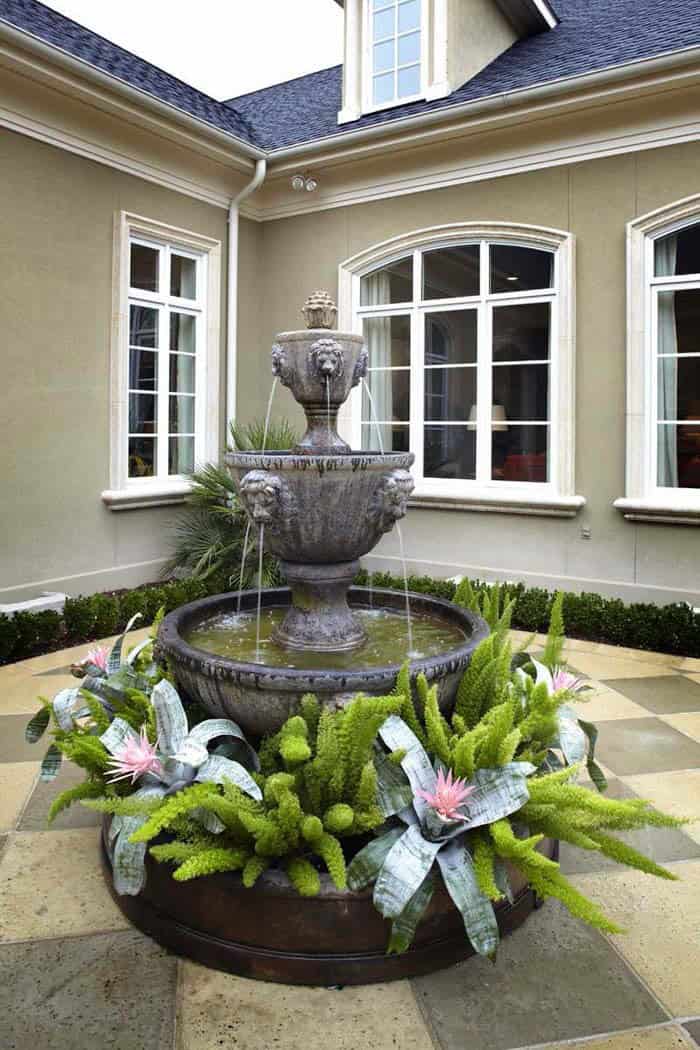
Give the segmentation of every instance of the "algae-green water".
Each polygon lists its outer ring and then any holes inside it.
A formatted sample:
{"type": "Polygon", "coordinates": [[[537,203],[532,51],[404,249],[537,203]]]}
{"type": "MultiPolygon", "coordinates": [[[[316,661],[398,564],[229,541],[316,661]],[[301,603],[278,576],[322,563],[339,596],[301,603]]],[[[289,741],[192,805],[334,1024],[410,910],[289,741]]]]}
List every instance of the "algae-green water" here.
{"type": "Polygon", "coordinates": [[[408,632],[405,614],[394,610],[353,608],[353,612],[368,635],[365,644],[355,650],[343,652],[318,652],[287,650],[274,643],[270,636],[286,615],[286,608],[273,607],[262,610],[260,651],[256,655],[256,614],[234,613],[218,614],[204,621],[186,635],[186,642],[195,648],[237,661],[261,664],[265,666],[303,670],[340,670],[351,671],[402,663],[406,658],[419,659],[448,653],[462,644],[467,636],[460,628],[439,617],[418,613],[412,613],[412,652],[408,653],[408,632]]]}

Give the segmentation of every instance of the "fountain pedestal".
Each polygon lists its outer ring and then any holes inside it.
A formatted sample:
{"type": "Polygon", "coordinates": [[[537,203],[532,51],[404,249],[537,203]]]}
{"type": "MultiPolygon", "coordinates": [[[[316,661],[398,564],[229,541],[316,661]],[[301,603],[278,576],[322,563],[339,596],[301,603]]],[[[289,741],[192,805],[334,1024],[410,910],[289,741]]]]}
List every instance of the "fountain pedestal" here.
{"type": "Polygon", "coordinates": [[[292,604],[282,624],[272,635],[273,640],[284,648],[313,651],[347,651],[361,646],[366,640],[365,633],[350,609],[347,599],[348,591],[359,570],[359,561],[330,564],[304,564],[282,561],[281,569],[291,590],[292,604]]]}

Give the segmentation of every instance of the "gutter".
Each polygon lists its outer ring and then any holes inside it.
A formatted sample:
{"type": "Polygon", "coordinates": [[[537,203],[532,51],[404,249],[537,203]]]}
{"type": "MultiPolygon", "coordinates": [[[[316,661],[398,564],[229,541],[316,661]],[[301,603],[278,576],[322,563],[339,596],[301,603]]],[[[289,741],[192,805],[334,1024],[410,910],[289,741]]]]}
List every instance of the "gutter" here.
{"type": "Polygon", "coordinates": [[[584,73],[557,79],[528,88],[511,90],[481,99],[460,103],[449,104],[414,115],[365,126],[356,130],[332,135],[306,142],[266,151],[270,162],[292,159],[322,150],[341,146],[372,142],[382,136],[437,125],[454,119],[501,113],[518,105],[550,100],[569,90],[603,87],[621,81],[633,80],[644,74],[661,73],[697,62],[700,57],[700,46],[670,51],[650,58],[608,67],[592,73],[584,73]]]}
{"type": "Polygon", "coordinates": [[[228,253],[227,276],[227,325],[226,348],[226,406],[227,424],[237,418],[237,353],[238,285],[239,223],[241,202],[251,195],[264,181],[267,171],[267,160],[263,157],[257,160],[254,178],[230,201],[228,213],[228,253]]]}
{"type": "Polygon", "coordinates": [[[233,144],[246,157],[257,160],[265,156],[265,151],[248,143],[234,134],[223,131],[202,118],[195,117],[173,105],[157,98],[148,92],[134,87],[119,77],[105,72],[78,58],[56,45],[50,44],[26,30],[19,29],[10,23],[0,19],[0,38],[84,78],[118,93],[141,107],[147,108],[180,124],[200,135],[205,135],[230,150],[233,144]]]}

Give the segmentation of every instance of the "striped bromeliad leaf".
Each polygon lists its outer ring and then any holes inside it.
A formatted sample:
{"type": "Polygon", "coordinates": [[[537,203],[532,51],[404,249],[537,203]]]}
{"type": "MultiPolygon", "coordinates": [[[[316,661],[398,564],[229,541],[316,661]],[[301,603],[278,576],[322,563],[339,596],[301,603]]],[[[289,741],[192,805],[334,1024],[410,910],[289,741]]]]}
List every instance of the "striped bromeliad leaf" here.
{"type": "Polygon", "coordinates": [[[122,650],[124,641],[126,636],[137,620],[143,618],[140,612],[134,615],[128,622],[124,631],[116,640],[109,655],[107,663],[107,674],[110,675],[118,671],[122,664],[122,650]]]}
{"type": "Polygon", "coordinates": [[[387,950],[387,954],[401,954],[407,950],[412,942],[418,925],[427,911],[434,893],[434,880],[432,874],[429,874],[415,893],[399,916],[392,922],[391,933],[387,950]]]}
{"type": "Polygon", "coordinates": [[[56,778],[60,770],[62,762],[62,753],[53,743],[48,749],[41,763],[39,778],[42,782],[50,782],[56,778]]]}
{"type": "Polygon", "coordinates": [[[44,706],[31,718],[25,729],[25,739],[27,743],[36,743],[43,735],[50,721],[50,707],[44,706]]]}
{"type": "Polygon", "coordinates": [[[472,945],[477,953],[491,958],[495,957],[499,942],[499,930],[492,902],[479,889],[471,857],[461,841],[452,841],[438,853],[437,860],[445,885],[455,905],[461,913],[467,935],[472,945]]]}

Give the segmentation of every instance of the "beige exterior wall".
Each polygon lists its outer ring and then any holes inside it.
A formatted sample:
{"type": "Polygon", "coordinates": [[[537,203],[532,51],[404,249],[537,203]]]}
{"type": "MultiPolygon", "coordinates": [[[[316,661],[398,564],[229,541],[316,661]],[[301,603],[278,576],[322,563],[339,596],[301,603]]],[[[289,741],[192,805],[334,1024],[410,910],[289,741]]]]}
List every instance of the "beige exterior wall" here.
{"type": "Polygon", "coordinates": [[[491,0],[450,0],[448,7],[447,39],[448,43],[448,78],[450,89],[454,90],[467,82],[515,42],[518,37],[511,24],[491,0]]]}
{"type": "Polygon", "coordinates": [[[0,231],[2,370],[0,405],[3,433],[0,455],[0,536],[0,603],[34,596],[42,589],[84,593],[157,579],[167,548],[167,531],[178,509],[171,507],[112,512],[103,505],[99,494],[109,487],[110,399],[109,382],[114,222],[118,212],[125,210],[220,240],[223,246],[221,352],[224,361],[227,211],[19,134],[0,131],[0,231]]]}
{"type": "MultiPolygon", "coordinates": [[[[394,235],[436,224],[472,220],[501,220],[554,227],[572,232],[577,238],[577,354],[576,489],[588,502],[577,518],[567,520],[465,511],[411,510],[404,530],[408,557],[415,570],[451,575],[456,572],[618,594],[629,600],[692,601],[700,606],[700,531],[695,527],[628,523],[611,504],[625,492],[626,289],[625,226],[633,218],[698,191],[700,143],[696,142],[338,208],[266,223],[255,246],[260,310],[260,352],[264,363],[241,362],[241,389],[249,391],[252,414],[259,414],[269,388],[268,355],[276,331],[297,326],[299,306],[313,288],[337,289],[337,265],[353,254],[394,235]]],[[[396,537],[389,537],[380,545],[372,562],[377,567],[398,569],[396,537]]],[[[288,414],[291,402],[286,391],[279,392],[275,414],[288,414]]],[[[246,413],[248,397],[240,398],[240,411],[246,413]]]]}

